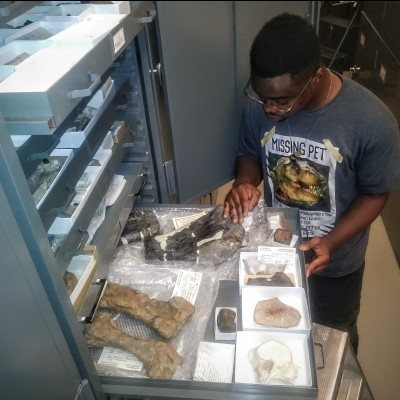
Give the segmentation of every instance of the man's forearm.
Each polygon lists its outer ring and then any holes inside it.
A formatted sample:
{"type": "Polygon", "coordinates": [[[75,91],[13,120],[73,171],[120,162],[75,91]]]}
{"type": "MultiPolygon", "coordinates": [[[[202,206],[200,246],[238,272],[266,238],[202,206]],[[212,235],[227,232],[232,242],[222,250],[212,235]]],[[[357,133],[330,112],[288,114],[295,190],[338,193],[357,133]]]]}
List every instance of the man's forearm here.
{"type": "Polygon", "coordinates": [[[343,245],[369,226],[379,215],[386,203],[389,193],[383,193],[385,194],[373,195],[362,195],[358,196],[344,216],[336,223],[335,227],[325,238],[329,247],[331,254],[337,250],[343,245]]]}
{"type": "Polygon", "coordinates": [[[236,167],[235,181],[234,181],[233,185],[237,185],[243,183],[249,183],[257,187],[261,183],[262,179],[262,166],[258,163],[245,156],[239,156],[237,160],[236,167]]]}

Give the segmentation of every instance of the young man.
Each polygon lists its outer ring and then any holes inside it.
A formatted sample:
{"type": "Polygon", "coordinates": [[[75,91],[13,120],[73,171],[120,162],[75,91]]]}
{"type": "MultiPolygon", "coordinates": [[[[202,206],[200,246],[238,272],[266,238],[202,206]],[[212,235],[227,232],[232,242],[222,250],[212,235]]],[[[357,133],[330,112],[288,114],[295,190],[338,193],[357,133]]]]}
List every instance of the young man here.
{"type": "Polygon", "coordinates": [[[273,207],[295,207],[299,209],[303,243],[299,247],[310,258],[306,261],[312,321],[323,325],[349,332],[351,343],[356,353],[358,347],[357,318],[359,313],[364,263],[370,225],[380,214],[391,190],[400,187],[400,149],[398,123],[387,107],[372,93],[357,83],[330,70],[322,64],[318,38],[312,26],[299,16],[282,14],[267,22],[255,38],[250,52],[251,76],[245,91],[247,99],[243,115],[235,181],[225,200],[225,216],[231,215],[233,221],[241,223],[258,202],[261,195],[257,187],[263,180],[266,205],[273,207]]]}

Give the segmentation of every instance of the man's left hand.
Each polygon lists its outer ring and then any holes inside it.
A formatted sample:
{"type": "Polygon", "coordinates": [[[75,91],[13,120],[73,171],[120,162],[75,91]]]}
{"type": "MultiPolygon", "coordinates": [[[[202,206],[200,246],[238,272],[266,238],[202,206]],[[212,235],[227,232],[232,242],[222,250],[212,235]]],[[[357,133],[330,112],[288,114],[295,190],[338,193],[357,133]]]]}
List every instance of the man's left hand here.
{"type": "Polygon", "coordinates": [[[299,245],[299,250],[306,251],[313,250],[313,254],[311,262],[306,266],[306,274],[308,278],[311,274],[323,271],[326,267],[330,259],[330,251],[326,239],[319,237],[313,237],[312,239],[299,245]]]}

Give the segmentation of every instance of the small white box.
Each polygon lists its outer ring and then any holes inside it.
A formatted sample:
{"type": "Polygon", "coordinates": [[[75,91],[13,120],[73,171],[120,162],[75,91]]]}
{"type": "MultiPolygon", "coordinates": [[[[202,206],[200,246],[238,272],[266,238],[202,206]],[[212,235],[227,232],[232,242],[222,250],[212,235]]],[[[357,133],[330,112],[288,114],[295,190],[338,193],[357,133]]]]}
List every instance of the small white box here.
{"type": "Polygon", "coordinates": [[[107,150],[113,149],[114,143],[111,131],[109,131],[106,135],[101,145],[101,148],[107,150]]]}
{"type": "Polygon", "coordinates": [[[237,331],[237,308],[233,307],[216,307],[215,312],[214,328],[215,336],[215,340],[236,340],[236,331],[234,332],[223,332],[219,329],[217,319],[218,321],[218,316],[221,310],[224,309],[228,309],[233,311],[236,315],[234,320],[237,331]]]}
{"type": "Polygon", "coordinates": [[[86,138],[102,114],[104,109],[108,106],[114,97],[116,93],[114,81],[110,78],[109,78],[98,91],[93,95],[92,99],[88,102],[87,106],[97,110],[90,121],[84,129],[83,131],[77,131],[72,128],[68,129],[61,137],[57,148],[79,148],[86,138]]]}
{"type": "Polygon", "coordinates": [[[310,337],[311,329],[311,323],[309,310],[304,289],[302,288],[287,288],[265,287],[251,287],[247,286],[242,288],[242,325],[244,331],[251,330],[277,331],[282,332],[288,332],[303,333],[310,337]],[[300,312],[301,318],[297,326],[287,328],[271,327],[265,326],[258,324],[254,321],[254,311],[256,306],[259,301],[275,298],[276,296],[282,303],[295,308],[300,312]]]}
{"type": "Polygon", "coordinates": [[[73,257],[67,269],[68,272],[73,273],[76,277],[78,281],[76,286],[70,296],[71,302],[76,312],[78,312],[86,295],[89,286],[93,278],[94,273],[96,269],[98,261],[98,254],[97,250],[95,246],[87,246],[80,254],[73,257]]]}
{"type": "Polygon", "coordinates": [[[286,385],[272,380],[268,385],[281,385],[293,387],[294,386],[312,386],[311,365],[309,343],[306,335],[298,333],[266,332],[248,332],[240,331],[237,335],[235,361],[235,383],[256,384],[260,383],[257,374],[256,370],[249,357],[249,352],[264,343],[270,340],[277,341],[287,346],[290,350],[293,363],[297,369],[297,376],[292,385],[286,385]]]}
{"type": "MultiPolygon", "coordinates": [[[[258,252],[241,252],[239,262],[239,285],[240,295],[242,292],[242,287],[270,287],[275,285],[249,284],[249,279],[261,279],[270,280],[273,275],[269,274],[255,273],[251,273],[246,267],[246,261],[248,260],[254,263],[258,263],[258,252]]],[[[296,254],[295,260],[295,264],[285,267],[283,272],[292,282],[295,287],[302,287],[302,282],[301,267],[298,255],[296,254]]],[[[283,285],[280,287],[284,287],[283,285]]]]}
{"type": "Polygon", "coordinates": [[[54,7],[44,15],[44,19],[53,22],[73,21],[78,22],[82,21],[89,17],[94,11],[94,6],[89,4],[61,4],[55,7],[54,7]]]}
{"type": "Polygon", "coordinates": [[[111,131],[114,143],[118,143],[122,140],[125,135],[127,131],[125,122],[123,121],[115,121],[112,126],[110,130],[111,131]]]}

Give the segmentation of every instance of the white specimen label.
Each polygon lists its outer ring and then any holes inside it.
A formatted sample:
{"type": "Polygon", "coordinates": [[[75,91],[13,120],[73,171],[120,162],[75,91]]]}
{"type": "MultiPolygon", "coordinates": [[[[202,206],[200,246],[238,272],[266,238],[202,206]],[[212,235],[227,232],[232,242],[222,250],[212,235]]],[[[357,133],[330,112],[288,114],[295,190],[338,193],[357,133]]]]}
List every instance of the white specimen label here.
{"type": "Polygon", "coordinates": [[[259,246],[258,249],[258,261],[265,264],[269,264],[278,265],[282,264],[286,265],[286,269],[290,269],[294,270],[295,266],[296,256],[296,248],[277,247],[259,246]]]}
{"type": "Polygon", "coordinates": [[[124,46],[125,42],[125,38],[123,28],[122,28],[116,32],[113,36],[114,54],[114,55],[124,46]]]}
{"type": "Polygon", "coordinates": [[[201,342],[198,349],[196,366],[193,379],[197,380],[213,382],[230,383],[232,382],[232,377],[234,361],[235,345],[231,344],[219,344],[213,343],[201,342]]]}
{"type": "Polygon", "coordinates": [[[207,213],[203,212],[201,213],[193,214],[188,216],[180,217],[173,218],[173,222],[175,227],[175,229],[179,229],[190,224],[192,222],[196,220],[207,213]]]}
{"type": "Polygon", "coordinates": [[[186,271],[180,270],[177,279],[172,296],[173,297],[177,296],[185,298],[189,302],[194,305],[196,300],[201,280],[202,276],[202,273],[191,271],[186,271]]]}
{"type": "Polygon", "coordinates": [[[108,347],[104,347],[102,352],[99,358],[98,363],[112,366],[122,369],[140,372],[143,367],[143,363],[139,360],[133,355],[119,349],[108,347]]]}

